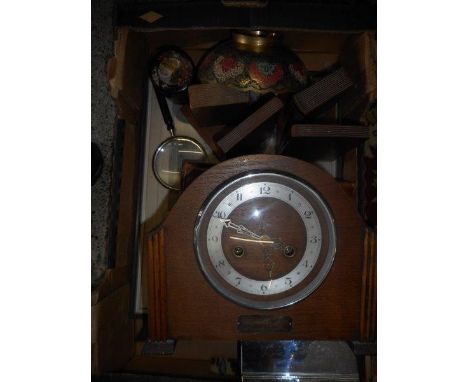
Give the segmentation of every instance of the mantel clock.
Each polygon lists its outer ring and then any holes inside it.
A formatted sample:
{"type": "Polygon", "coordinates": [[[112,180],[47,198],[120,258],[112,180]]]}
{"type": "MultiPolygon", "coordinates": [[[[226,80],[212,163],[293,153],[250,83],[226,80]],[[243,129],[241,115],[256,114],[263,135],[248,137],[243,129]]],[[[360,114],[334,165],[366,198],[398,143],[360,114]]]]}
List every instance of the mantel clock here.
{"type": "Polygon", "coordinates": [[[255,155],[241,157],[223,162],[204,172],[184,191],[162,226],[151,235],[149,242],[150,276],[150,331],[154,339],[164,340],[169,338],[202,339],[355,339],[359,337],[359,314],[363,241],[363,225],[352,201],[335,179],[314,165],[296,159],[275,155],[255,155]]]}

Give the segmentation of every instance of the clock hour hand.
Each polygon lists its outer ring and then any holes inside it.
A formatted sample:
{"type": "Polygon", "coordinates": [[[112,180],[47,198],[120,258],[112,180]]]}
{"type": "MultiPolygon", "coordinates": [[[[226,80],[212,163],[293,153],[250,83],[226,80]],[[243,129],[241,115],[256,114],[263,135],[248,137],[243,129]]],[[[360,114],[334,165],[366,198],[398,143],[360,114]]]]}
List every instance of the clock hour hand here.
{"type": "Polygon", "coordinates": [[[279,239],[272,239],[267,235],[260,236],[251,231],[242,225],[238,225],[232,222],[231,219],[219,219],[223,224],[226,228],[230,228],[236,231],[236,233],[245,235],[251,237],[253,240],[239,238],[230,236],[233,239],[247,241],[256,242],[262,244],[268,244],[273,245],[274,249],[282,250],[286,247],[284,243],[279,239]]]}
{"type": "Polygon", "coordinates": [[[256,234],[248,229],[244,226],[242,225],[238,225],[232,222],[231,219],[221,219],[219,220],[223,223],[226,228],[230,228],[236,230],[237,233],[246,235],[251,237],[255,239],[261,239],[261,236],[256,234]]]}
{"type": "Polygon", "coordinates": [[[241,237],[230,236],[230,239],[247,242],[250,242],[262,244],[275,244],[275,242],[270,240],[254,239],[241,238],[241,237]]]}

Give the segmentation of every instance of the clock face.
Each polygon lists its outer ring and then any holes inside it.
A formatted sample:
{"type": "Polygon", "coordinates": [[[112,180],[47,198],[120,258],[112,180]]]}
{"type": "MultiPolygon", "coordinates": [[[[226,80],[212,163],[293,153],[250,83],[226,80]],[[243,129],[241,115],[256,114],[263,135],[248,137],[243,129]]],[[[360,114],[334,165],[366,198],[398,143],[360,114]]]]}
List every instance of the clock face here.
{"type": "Polygon", "coordinates": [[[258,309],[272,309],[284,307],[295,303],[305,298],[318,288],[325,278],[333,263],[336,247],[336,234],[332,215],[325,202],[313,188],[305,183],[288,175],[270,172],[263,172],[240,176],[225,183],[207,199],[198,216],[195,228],[195,247],[200,267],[210,284],[224,296],[241,305],[258,309]]]}

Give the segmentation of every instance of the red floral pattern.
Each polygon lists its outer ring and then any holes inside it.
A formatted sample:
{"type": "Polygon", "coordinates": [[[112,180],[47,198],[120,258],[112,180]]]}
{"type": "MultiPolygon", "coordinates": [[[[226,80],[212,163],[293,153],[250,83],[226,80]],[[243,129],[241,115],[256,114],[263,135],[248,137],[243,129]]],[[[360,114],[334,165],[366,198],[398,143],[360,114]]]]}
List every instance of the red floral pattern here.
{"type": "Polygon", "coordinates": [[[266,62],[258,61],[256,62],[252,62],[249,66],[249,73],[252,79],[258,83],[261,88],[267,88],[272,86],[282,79],[284,74],[284,70],[280,64],[274,64],[266,62]]]}
{"type": "Polygon", "coordinates": [[[233,57],[219,56],[214,62],[214,74],[217,79],[221,81],[225,81],[228,79],[233,78],[241,74],[244,70],[244,65],[241,61],[237,60],[233,57]]]}
{"type": "Polygon", "coordinates": [[[244,52],[240,53],[232,49],[226,49],[224,52],[210,53],[200,62],[198,69],[198,76],[201,83],[217,83],[236,88],[240,90],[247,90],[261,93],[271,91],[277,94],[290,91],[296,91],[304,87],[308,83],[307,70],[300,61],[288,63],[287,60],[276,60],[272,61],[272,57],[262,57],[257,54],[251,54],[244,52]]]}

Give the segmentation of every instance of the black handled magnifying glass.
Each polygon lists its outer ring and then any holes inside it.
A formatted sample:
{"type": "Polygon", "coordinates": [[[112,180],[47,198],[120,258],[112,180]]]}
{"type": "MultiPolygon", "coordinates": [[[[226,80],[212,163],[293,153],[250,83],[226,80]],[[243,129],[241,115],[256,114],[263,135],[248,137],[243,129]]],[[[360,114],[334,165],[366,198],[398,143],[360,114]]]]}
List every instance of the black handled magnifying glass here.
{"type": "Polygon", "coordinates": [[[166,96],[180,96],[184,91],[186,92],[188,85],[192,82],[194,74],[194,66],[189,56],[178,48],[173,47],[160,50],[153,60],[150,72],[150,78],[153,85],[165,124],[171,136],[160,144],[155,151],[153,158],[153,171],[156,177],[161,184],[166,187],[173,190],[181,190],[181,169],[184,161],[203,161],[206,157],[206,152],[200,143],[190,137],[180,136],[176,136],[174,122],[167,101],[166,96]]]}

